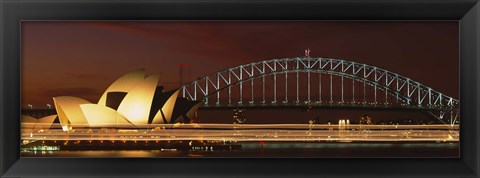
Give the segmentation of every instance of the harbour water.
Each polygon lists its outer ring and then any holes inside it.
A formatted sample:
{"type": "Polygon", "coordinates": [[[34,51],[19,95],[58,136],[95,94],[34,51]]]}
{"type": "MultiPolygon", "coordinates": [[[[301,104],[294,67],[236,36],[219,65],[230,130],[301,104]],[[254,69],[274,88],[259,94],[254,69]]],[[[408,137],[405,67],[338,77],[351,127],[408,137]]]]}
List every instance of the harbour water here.
{"type": "Polygon", "coordinates": [[[229,150],[213,150],[209,149],[189,150],[177,150],[173,149],[163,150],[78,150],[74,151],[70,150],[48,151],[22,151],[21,156],[24,157],[106,157],[110,158],[125,157],[167,158],[181,157],[251,157],[255,158],[276,157],[294,157],[317,158],[338,158],[371,157],[385,157],[406,158],[410,157],[419,158],[424,157],[437,158],[452,158],[459,157],[459,142],[370,142],[366,143],[362,142],[350,142],[346,143],[334,142],[241,142],[236,145],[241,145],[241,149],[229,150]]]}

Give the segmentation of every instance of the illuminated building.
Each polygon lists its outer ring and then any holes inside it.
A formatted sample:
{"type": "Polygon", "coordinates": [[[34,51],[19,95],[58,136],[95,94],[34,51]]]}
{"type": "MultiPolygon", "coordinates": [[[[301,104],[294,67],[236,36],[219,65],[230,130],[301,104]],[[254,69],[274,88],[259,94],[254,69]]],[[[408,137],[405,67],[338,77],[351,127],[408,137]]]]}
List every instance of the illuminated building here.
{"type": "Polygon", "coordinates": [[[44,123],[48,122],[51,124],[57,117],[64,131],[70,130],[76,127],[80,127],[135,128],[142,128],[149,127],[153,124],[165,124],[183,122],[191,122],[196,116],[196,110],[201,106],[201,102],[190,101],[184,98],[178,98],[179,89],[164,92],[162,86],[157,86],[160,75],[154,75],[144,78],[145,73],[144,70],[137,70],[124,75],[111,84],[103,94],[97,104],[91,103],[83,99],[71,96],[59,96],[53,97],[55,108],[57,115],[48,116],[41,119],[37,119],[26,116],[22,116],[22,123],[30,126],[29,128],[37,130],[34,123],[40,122],[44,123]]]}
{"type": "Polygon", "coordinates": [[[360,119],[359,124],[366,125],[371,125],[373,124],[373,120],[371,116],[370,118],[370,116],[365,114],[366,115],[363,115],[360,119]]]}
{"type": "Polygon", "coordinates": [[[233,123],[238,124],[240,124],[245,123],[246,120],[245,109],[234,109],[233,112],[233,123]]]}

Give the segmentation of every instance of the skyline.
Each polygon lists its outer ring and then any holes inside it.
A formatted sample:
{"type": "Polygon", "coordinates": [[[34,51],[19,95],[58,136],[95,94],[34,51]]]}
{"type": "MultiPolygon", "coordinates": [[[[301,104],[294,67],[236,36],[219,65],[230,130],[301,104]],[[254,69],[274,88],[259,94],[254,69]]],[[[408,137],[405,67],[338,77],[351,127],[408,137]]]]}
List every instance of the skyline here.
{"type": "Polygon", "coordinates": [[[368,22],[304,21],[300,22],[278,21],[245,22],[213,21],[151,21],[147,22],[22,22],[22,108],[29,104],[40,106],[52,103],[51,96],[71,95],[81,97],[93,102],[97,102],[103,90],[118,76],[139,68],[146,68],[147,74],[161,73],[159,85],[165,85],[167,89],[173,89],[179,80],[177,64],[184,63],[191,65],[185,69],[184,83],[214,72],[241,64],[268,59],[303,56],[303,50],[308,48],[312,57],[329,57],[354,61],[376,66],[401,74],[422,83],[450,96],[458,98],[459,61],[458,56],[458,22],[451,21],[419,22],[368,22]]]}

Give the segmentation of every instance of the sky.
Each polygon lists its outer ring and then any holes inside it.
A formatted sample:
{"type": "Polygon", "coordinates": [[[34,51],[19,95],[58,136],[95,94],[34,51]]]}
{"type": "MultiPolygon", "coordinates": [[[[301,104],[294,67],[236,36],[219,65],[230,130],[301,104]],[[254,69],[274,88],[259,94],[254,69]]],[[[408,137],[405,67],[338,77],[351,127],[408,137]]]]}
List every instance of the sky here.
{"type": "Polygon", "coordinates": [[[53,103],[52,97],[66,95],[79,97],[95,103],[110,84],[123,74],[144,67],[148,75],[160,73],[159,85],[164,85],[168,90],[177,87],[180,80],[178,64],[189,64],[185,67],[183,81],[187,82],[215,72],[242,64],[276,58],[302,57],[306,48],[311,50],[310,57],[325,57],[348,60],[376,66],[408,77],[447,95],[458,99],[459,93],[459,54],[458,21],[452,21],[23,21],[22,26],[22,46],[21,50],[22,60],[22,108],[32,103],[37,109],[53,103]]]}

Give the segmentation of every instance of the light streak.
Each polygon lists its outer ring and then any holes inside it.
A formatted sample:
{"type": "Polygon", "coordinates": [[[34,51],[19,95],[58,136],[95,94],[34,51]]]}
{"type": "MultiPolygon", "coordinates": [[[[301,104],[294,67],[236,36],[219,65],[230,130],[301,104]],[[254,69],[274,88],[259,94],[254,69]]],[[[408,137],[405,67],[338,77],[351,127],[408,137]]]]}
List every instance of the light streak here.
{"type": "Polygon", "coordinates": [[[351,124],[348,129],[338,129],[338,126],[325,124],[314,124],[313,128],[308,124],[247,124],[235,125],[235,131],[233,124],[160,124],[155,126],[166,129],[127,129],[77,128],[68,132],[63,131],[60,125],[55,128],[42,132],[26,130],[30,132],[22,132],[22,139],[30,141],[42,140],[75,141],[85,140],[89,141],[93,140],[128,141],[168,141],[179,140],[192,141],[196,140],[215,141],[348,141],[400,141],[409,142],[424,141],[443,142],[448,141],[459,142],[459,137],[458,130],[459,126],[449,127],[445,127],[445,125],[365,125],[351,124]],[[130,130],[133,132],[125,132],[125,130],[130,130]]]}

